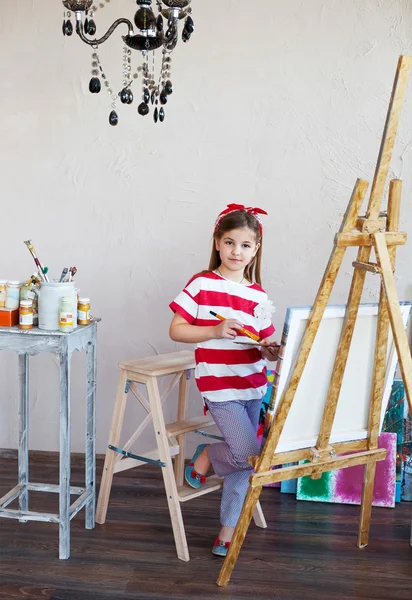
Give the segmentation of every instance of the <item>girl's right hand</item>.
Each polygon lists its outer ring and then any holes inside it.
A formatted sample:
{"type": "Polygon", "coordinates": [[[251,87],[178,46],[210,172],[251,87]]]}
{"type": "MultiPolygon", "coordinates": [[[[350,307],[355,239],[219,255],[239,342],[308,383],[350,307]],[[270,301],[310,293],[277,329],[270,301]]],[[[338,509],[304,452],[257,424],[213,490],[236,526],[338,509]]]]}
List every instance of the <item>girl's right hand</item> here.
{"type": "Polygon", "coordinates": [[[226,319],[219,324],[214,327],[216,331],[216,339],[234,339],[238,336],[238,331],[242,329],[243,325],[238,320],[234,319],[226,319]]]}

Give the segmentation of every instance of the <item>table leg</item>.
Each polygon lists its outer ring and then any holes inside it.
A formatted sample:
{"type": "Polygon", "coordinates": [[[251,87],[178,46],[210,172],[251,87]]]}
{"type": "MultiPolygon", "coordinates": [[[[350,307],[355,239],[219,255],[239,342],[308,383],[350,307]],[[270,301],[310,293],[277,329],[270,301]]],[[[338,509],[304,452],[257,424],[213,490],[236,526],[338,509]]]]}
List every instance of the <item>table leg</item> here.
{"type": "Polygon", "coordinates": [[[70,555],[70,448],[70,385],[71,357],[68,351],[63,351],[59,354],[60,370],[60,467],[59,522],[59,559],[68,559],[70,555]]]}
{"type": "Polygon", "coordinates": [[[87,347],[87,377],[86,400],[86,451],[85,482],[87,490],[92,490],[92,494],[86,505],[85,525],[86,529],[93,529],[95,526],[95,504],[96,486],[95,482],[96,466],[96,431],[95,412],[96,390],[96,375],[97,367],[96,344],[94,339],[87,347]]]}
{"type": "MultiPolygon", "coordinates": [[[[28,436],[29,430],[28,413],[29,391],[29,354],[19,354],[18,359],[19,385],[19,439],[18,462],[18,482],[26,487],[19,497],[19,509],[23,511],[28,511],[28,489],[27,491],[29,466],[28,455],[28,436]]],[[[25,519],[20,519],[20,522],[25,522],[25,519]]]]}

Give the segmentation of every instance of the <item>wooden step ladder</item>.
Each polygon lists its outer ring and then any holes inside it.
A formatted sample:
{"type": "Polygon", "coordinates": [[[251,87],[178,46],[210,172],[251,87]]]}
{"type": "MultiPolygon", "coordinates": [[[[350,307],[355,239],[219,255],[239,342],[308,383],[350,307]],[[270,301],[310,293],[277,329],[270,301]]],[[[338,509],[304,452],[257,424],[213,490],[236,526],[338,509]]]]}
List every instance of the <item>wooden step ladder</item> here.
{"type": "MultiPolygon", "coordinates": [[[[96,522],[101,524],[105,522],[113,478],[113,474],[149,463],[161,466],[178,557],[185,562],[190,560],[180,503],[222,488],[223,480],[214,475],[207,478],[206,482],[198,491],[184,484],[185,437],[187,433],[198,431],[216,424],[211,416],[201,416],[188,419],[188,396],[190,375],[195,366],[194,353],[188,350],[119,363],[120,375],[99,495],[96,513],[96,522]],[[128,441],[119,447],[127,399],[129,391],[135,396],[148,414],[128,441]],[[157,445],[157,449],[143,456],[132,454],[129,450],[150,422],[153,422],[157,445]],[[177,421],[165,424],[162,404],[177,384],[179,384],[177,414],[177,421]],[[169,375],[171,379],[161,395],[159,388],[158,379],[169,375]],[[138,387],[138,383],[147,387],[147,398],[138,387]],[[174,456],[174,468],[172,462],[174,456]]],[[[266,528],[266,522],[259,503],[253,515],[257,527],[266,528]]]]}

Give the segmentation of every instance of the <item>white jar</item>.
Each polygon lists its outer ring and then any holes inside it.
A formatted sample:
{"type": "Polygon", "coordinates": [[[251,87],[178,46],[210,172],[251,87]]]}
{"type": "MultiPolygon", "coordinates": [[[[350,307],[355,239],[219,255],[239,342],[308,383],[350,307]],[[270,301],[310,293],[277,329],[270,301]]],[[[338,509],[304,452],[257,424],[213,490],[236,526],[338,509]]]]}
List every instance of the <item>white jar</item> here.
{"type": "Polygon", "coordinates": [[[20,281],[8,281],[6,291],[6,296],[5,307],[9,309],[18,309],[19,307],[20,281]]]}
{"type": "Polygon", "coordinates": [[[59,330],[65,333],[71,333],[73,330],[73,299],[71,295],[67,297],[62,297],[59,315],[59,330]]]}
{"type": "Polygon", "coordinates": [[[4,307],[5,306],[6,294],[7,280],[0,280],[0,307],[4,307]]]}
{"type": "Polygon", "coordinates": [[[73,328],[77,327],[77,294],[74,287],[74,282],[63,282],[51,281],[49,282],[41,282],[38,292],[38,328],[44,330],[59,330],[59,315],[62,297],[72,297],[73,328]]]}

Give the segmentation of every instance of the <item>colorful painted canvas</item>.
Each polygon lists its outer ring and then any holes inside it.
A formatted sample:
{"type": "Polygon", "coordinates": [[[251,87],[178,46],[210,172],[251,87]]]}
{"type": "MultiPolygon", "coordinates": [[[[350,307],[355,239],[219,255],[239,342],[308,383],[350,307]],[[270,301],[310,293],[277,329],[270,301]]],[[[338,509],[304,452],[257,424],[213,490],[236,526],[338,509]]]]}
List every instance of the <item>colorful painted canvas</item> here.
{"type": "MultiPolygon", "coordinates": [[[[317,480],[313,480],[309,477],[299,478],[297,485],[297,499],[349,504],[361,504],[364,466],[361,465],[325,473],[317,480]]],[[[379,437],[379,447],[387,450],[386,460],[377,462],[374,493],[373,498],[373,506],[388,507],[393,508],[395,504],[396,470],[396,452],[397,438],[396,433],[383,432],[379,437]]]]}
{"type": "Polygon", "coordinates": [[[404,414],[405,410],[405,395],[403,381],[396,378],[393,383],[391,393],[385,415],[383,426],[383,431],[388,432],[396,433],[397,437],[396,472],[396,485],[395,502],[401,502],[402,481],[404,470],[405,457],[403,453],[404,414]]]}
{"type": "Polygon", "coordinates": [[[409,410],[408,404],[405,400],[404,403],[403,437],[402,446],[402,473],[401,496],[402,501],[412,501],[412,419],[409,410]]]}
{"type": "Polygon", "coordinates": [[[269,406],[272,389],[274,378],[274,371],[267,370],[267,376],[268,384],[267,391],[264,397],[263,396],[260,412],[259,422],[257,434],[259,440],[262,441],[264,431],[265,417],[269,406]]]}
{"type": "MultiPolygon", "coordinates": [[[[281,484],[281,493],[294,494],[296,495],[297,489],[297,479],[290,479],[292,480],[282,481],[281,484]]],[[[282,466],[288,467],[286,466],[293,466],[297,464],[298,463],[293,462],[291,463],[287,463],[282,466]]]]}
{"type": "MultiPolygon", "coordinates": [[[[264,426],[266,413],[268,409],[269,404],[274,380],[274,372],[270,370],[267,371],[268,385],[267,391],[262,400],[258,430],[257,435],[259,440],[262,444],[264,430],[264,426]]],[[[263,487],[280,487],[280,482],[277,483],[269,484],[263,487]]]]}

